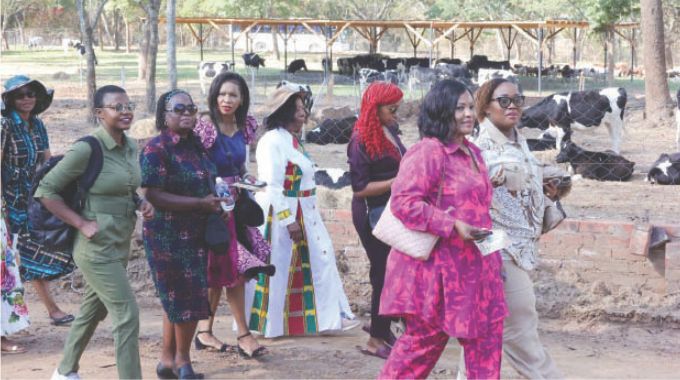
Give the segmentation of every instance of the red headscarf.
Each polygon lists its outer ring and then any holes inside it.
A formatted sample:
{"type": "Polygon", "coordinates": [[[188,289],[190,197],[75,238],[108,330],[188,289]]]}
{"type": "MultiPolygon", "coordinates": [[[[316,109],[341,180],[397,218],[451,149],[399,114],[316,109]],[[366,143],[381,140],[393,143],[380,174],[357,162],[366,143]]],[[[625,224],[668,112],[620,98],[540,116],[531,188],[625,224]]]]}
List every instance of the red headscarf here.
{"type": "Polygon", "coordinates": [[[358,134],[359,140],[365,147],[368,154],[371,158],[377,158],[386,153],[399,158],[399,153],[396,147],[388,140],[383,131],[377,112],[378,106],[394,104],[402,99],[403,93],[398,86],[391,83],[383,82],[373,82],[365,91],[362,100],[359,118],[355,124],[354,131],[358,134]]]}

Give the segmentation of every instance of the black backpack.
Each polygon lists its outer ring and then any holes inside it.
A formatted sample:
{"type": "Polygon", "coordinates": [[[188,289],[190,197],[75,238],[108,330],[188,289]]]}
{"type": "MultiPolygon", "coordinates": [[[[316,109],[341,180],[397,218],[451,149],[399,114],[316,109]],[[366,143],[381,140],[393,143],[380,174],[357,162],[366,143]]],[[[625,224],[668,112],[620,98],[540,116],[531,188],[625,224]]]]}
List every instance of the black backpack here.
{"type": "MultiPolygon", "coordinates": [[[[44,207],[38,198],[33,198],[41,180],[65,156],[59,155],[52,157],[37,170],[33,180],[28,206],[29,232],[31,240],[48,248],[67,252],[71,252],[76,233],[76,229],[60,219],[44,207]]],[[[98,139],[93,136],[86,136],[76,141],[84,141],[89,144],[92,152],[85,171],[81,176],[69,184],[60,194],[66,204],[77,213],[82,211],[88,191],[93,185],[102,169],[103,163],[103,151],[98,139]]]]}

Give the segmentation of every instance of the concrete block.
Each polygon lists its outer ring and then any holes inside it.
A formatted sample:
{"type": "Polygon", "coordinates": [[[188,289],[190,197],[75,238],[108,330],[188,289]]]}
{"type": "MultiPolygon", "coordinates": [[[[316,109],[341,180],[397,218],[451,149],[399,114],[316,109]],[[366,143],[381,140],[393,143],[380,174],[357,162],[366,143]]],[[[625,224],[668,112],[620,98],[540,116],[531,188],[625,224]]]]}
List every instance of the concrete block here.
{"type": "Polygon", "coordinates": [[[638,224],[632,232],[629,248],[631,254],[636,255],[643,256],[647,256],[651,237],[652,227],[650,224],[638,224]]]}

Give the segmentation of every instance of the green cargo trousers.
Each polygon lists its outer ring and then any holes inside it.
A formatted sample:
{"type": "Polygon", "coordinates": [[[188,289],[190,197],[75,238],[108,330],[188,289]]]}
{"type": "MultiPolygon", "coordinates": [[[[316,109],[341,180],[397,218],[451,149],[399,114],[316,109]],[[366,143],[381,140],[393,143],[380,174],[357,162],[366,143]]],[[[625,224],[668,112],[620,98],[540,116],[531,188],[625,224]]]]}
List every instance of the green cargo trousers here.
{"type": "Polygon", "coordinates": [[[127,276],[126,261],[117,261],[105,263],[91,261],[76,253],[74,257],[77,265],[80,269],[86,282],[86,292],[78,314],[72,325],[64,347],[64,356],[58,368],[59,373],[64,375],[70,372],[77,372],[79,368],[79,361],[98,324],[110,313],[112,320],[116,362],[118,373],[120,379],[141,379],[141,369],[138,344],[139,326],[139,310],[127,276]]]}

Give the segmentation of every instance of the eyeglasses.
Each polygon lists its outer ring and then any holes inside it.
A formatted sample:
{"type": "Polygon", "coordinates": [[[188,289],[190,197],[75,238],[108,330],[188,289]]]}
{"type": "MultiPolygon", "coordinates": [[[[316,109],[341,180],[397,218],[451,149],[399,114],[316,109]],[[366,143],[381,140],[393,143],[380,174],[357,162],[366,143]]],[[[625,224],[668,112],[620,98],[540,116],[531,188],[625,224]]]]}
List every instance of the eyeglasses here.
{"type": "Polygon", "coordinates": [[[171,111],[179,115],[187,113],[190,115],[194,115],[198,112],[198,108],[196,105],[192,104],[184,105],[186,104],[175,104],[172,109],[166,109],[166,111],[171,111]]]}
{"type": "Polygon", "coordinates": [[[125,104],[118,103],[114,105],[105,105],[100,108],[105,108],[112,109],[119,113],[123,112],[125,110],[129,112],[133,112],[136,108],[136,104],[132,102],[125,104]]]}
{"type": "Polygon", "coordinates": [[[510,107],[511,103],[518,107],[520,107],[524,105],[525,101],[525,96],[516,96],[514,97],[502,96],[491,100],[493,101],[497,101],[498,102],[500,107],[505,109],[510,107]]]}
{"type": "Polygon", "coordinates": [[[14,95],[14,99],[21,99],[28,98],[32,99],[36,97],[36,92],[31,90],[27,90],[29,91],[18,92],[14,95]]]}

